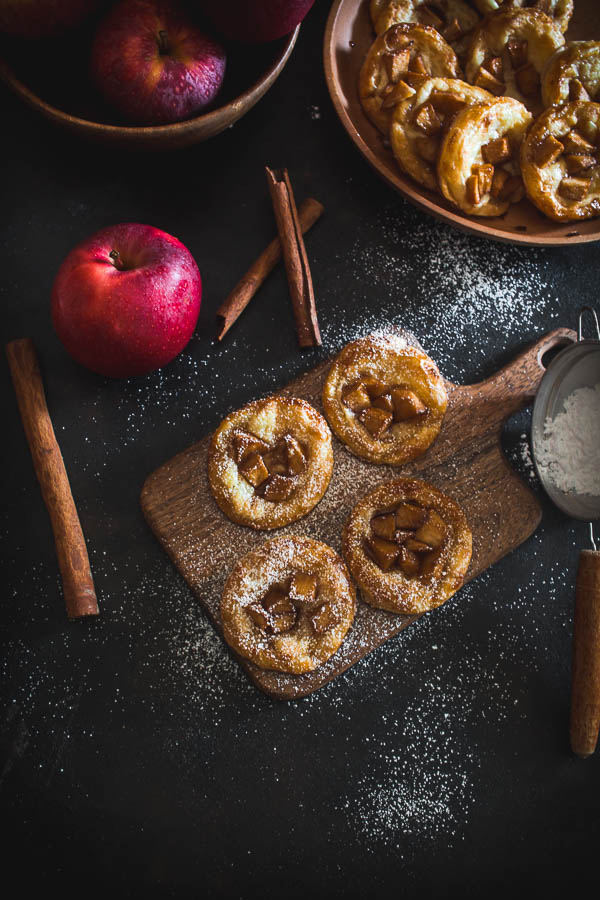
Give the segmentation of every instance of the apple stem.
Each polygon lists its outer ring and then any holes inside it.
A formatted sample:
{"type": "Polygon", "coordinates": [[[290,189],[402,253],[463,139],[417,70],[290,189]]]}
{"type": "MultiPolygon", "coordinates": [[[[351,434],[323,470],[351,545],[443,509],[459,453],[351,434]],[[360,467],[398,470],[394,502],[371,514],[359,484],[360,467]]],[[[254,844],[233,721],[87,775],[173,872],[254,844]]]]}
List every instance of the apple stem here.
{"type": "Polygon", "coordinates": [[[169,53],[169,46],[167,32],[164,30],[160,30],[158,34],[159,34],[159,52],[161,55],[165,55],[169,53]]]}
{"type": "Polygon", "coordinates": [[[113,264],[118,270],[122,269],[122,263],[119,251],[114,249],[110,251],[109,255],[113,262],[113,264]]]}

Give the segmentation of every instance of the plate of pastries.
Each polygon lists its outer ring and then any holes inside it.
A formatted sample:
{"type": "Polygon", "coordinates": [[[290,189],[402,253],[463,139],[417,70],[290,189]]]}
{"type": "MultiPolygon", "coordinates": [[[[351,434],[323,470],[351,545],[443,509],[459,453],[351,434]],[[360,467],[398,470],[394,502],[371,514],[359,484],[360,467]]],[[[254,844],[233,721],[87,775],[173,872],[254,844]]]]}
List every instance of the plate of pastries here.
{"type": "Polygon", "coordinates": [[[600,239],[600,2],[591,0],[335,0],[325,33],[324,62],[329,92],[342,123],[366,159],[396,189],[429,213],[467,231],[509,242],[543,245],[567,244],[600,239]]]}

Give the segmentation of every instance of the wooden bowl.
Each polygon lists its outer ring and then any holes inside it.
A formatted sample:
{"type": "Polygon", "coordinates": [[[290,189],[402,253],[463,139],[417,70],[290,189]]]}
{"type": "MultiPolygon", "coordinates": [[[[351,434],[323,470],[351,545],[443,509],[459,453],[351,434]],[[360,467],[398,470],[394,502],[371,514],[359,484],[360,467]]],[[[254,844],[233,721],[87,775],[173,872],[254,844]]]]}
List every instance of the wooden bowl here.
{"type": "MultiPolygon", "coordinates": [[[[600,240],[600,219],[561,224],[548,220],[526,199],[512,206],[504,216],[488,218],[468,216],[448,204],[443,197],[422,187],[399,169],[390,150],[385,146],[381,135],[364,114],[358,96],[358,76],[364,57],[375,36],[370,19],[368,0],[334,0],[327,23],[324,42],[324,62],[327,85],[335,108],[342,123],[361,153],[382,177],[409,200],[432,215],[467,232],[501,241],[529,245],[552,246],[600,240]]],[[[575,0],[575,11],[566,39],[600,39],[600,3],[596,0],[575,0]]]]}
{"type": "Polygon", "coordinates": [[[258,102],[276,81],[290,57],[300,29],[299,25],[288,36],[268,44],[244,47],[235,45],[228,54],[228,66],[222,91],[216,99],[217,106],[193,118],[172,124],[156,126],[135,126],[119,123],[114,112],[98,97],[88,77],[88,57],[91,34],[83,34],[79,41],[68,40],[37,45],[34,53],[21,44],[5,38],[0,51],[0,76],[8,86],[32,108],[55,124],[84,138],[128,148],[158,150],[184,147],[207,140],[234,124],[258,102]]]}

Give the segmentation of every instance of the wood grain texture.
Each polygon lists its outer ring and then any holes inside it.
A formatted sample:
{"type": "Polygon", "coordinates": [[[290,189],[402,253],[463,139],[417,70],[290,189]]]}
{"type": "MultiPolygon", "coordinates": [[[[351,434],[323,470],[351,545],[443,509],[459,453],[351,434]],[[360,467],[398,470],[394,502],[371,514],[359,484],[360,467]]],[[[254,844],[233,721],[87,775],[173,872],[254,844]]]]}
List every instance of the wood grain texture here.
{"type": "MultiPolygon", "coordinates": [[[[180,453],[147,478],[141,494],[141,507],[151,528],[208,613],[220,633],[219,603],[224,581],[238,559],[276,533],[286,532],[311,536],[340,549],[342,527],[354,503],[375,486],[400,474],[424,479],[451,496],[463,507],[473,533],[473,556],[465,581],[471,580],[527,539],[539,524],[542,512],[534,495],[510,467],[501,450],[500,435],[505,419],[532,401],[544,372],[540,359],[547,350],[576,340],[574,331],[557,328],[487,380],[467,387],[447,382],[449,404],[439,438],[422,457],[400,468],[372,465],[353,456],[334,438],[334,473],[328,490],[318,506],[300,521],[276,532],[257,532],[230,522],[217,506],[209,490],[206,467],[209,436],[180,453]]],[[[313,692],[414,621],[416,617],[388,614],[361,603],[353,626],[339,652],[314,672],[299,676],[264,671],[245,660],[239,660],[255,684],[272,697],[289,700],[313,692]]],[[[305,398],[321,411],[321,389],[331,361],[326,361],[291,383],[280,394],[305,398]]]]}
{"type": "Polygon", "coordinates": [[[583,550],[580,555],[576,584],[572,658],[572,682],[570,739],[573,752],[584,759],[595,752],[600,726],[600,551],[583,550]]]}

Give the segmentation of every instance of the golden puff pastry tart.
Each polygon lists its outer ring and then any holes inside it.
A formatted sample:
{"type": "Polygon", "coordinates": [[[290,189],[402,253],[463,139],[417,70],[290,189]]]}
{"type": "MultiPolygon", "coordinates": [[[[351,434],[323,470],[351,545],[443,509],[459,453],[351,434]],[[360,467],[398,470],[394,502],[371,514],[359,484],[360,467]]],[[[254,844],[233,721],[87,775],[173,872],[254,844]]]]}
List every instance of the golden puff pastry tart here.
{"type": "Polygon", "coordinates": [[[548,108],[532,124],[521,147],[521,169],[527,195],[539,210],[551,219],[561,222],[587,219],[600,214],[600,104],[589,101],[581,101],[548,108]]]}
{"type": "Polygon", "coordinates": [[[310,672],[331,657],[339,648],[352,624],[356,610],[356,593],[344,562],[328,545],[309,538],[291,535],[272,539],[239,560],[225,584],[221,602],[221,610],[224,638],[237,653],[262,668],[295,674],[310,672]]]}
{"type": "Polygon", "coordinates": [[[495,98],[486,91],[458,79],[432,78],[426,79],[416,88],[416,93],[396,106],[393,110],[389,134],[392,151],[401,169],[422,185],[431,190],[437,190],[436,164],[445,128],[457,112],[475,103],[493,102],[495,98]]]}
{"type": "Polygon", "coordinates": [[[547,62],[542,75],[542,98],[545,107],[573,101],[600,99],[600,41],[570,41],[554,53],[547,62]]]}
{"type": "Polygon", "coordinates": [[[422,82],[424,76],[444,76],[455,79],[459,74],[458,58],[450,46],[433,27],[411,24],[399,24],[393,26],[375,40],[366,57],[359,75],[359,97],[366,113],[379,130],[388,135],[392,110],[397,103],[414,95],[418,84],[422,82]]]}
{"type": "Polygon", "coordinates": [[[412,23],[431,26],[436,29],[455,50],[459,55],[465,51],[472,32],[480,20],[479,14],[464,0],[402,0],[370,0],[370,11],[376,33],[381,34],[394,24],[401,23],[412,23]]]}
{"type": "Polygon", "coordinates": [[[357,503],[350,515],[343,532],[343,552],[351,573],[361,591],[363,599],[372,606],[392,612],[412,615],[424,613],[441,605],[461,587],[470,562],[472,550],[472,536],[464,513],[456,502],[426,482],[402,478],[381,484],[357,503]]]}
{"type": "Polygon", "coordinates": [[[475,0],[476,7],[484,16],[499,10],[513,7],[518,8],[534,8],[544,13],[550,17],[563,33],[567,30],[574,8],[573,0],[475,0]]]}
{"type": "Polygon", "coordinates": [[[325,414],[336,436],[356,455],[374,463],[401,465],[425,452],[438,435],[447,406],[447,395],[444,381],[435,363],[418,347],[412,345],[400,334],[376,334],[359,339],[347,345],[335,359],[329,371],[323,390],[323,403],[325,414]]]}
{"type": "Polygon", "coordinates": [[[214,433],[208,450],[208,474],[211,490],[219,507],[232,521],[258,529],[270,529],[284,526],[307,514],[320,500],[328,487],[333,467],[331,432],[324,418],[308,403],[302,399],[274,396],[250,403],[226,417],[214,433]]]}
{"type": "Polygon", "coordinates": [[[486,89],[496,96],[508,96],[518,100],[535,113],[542,109],[540,76],[547,61],[564,42],[563,34],[548,16],[536,9],[504,9],[486,18],[474,34],[465,62],[465,72],[467,81],[486,89]]]}
{"type": "Polygon", "coordinates": [[[444,197],[468,215],[497,216],[505,213],[510,204],[523,199],[524,190],[519,167],[519,153],[521,141],[533,117],[523,104],[506,96],[490,104],[470,107],[459,113],[450,126],[442,142],[438,163],[439,186],[444,197]]]}

